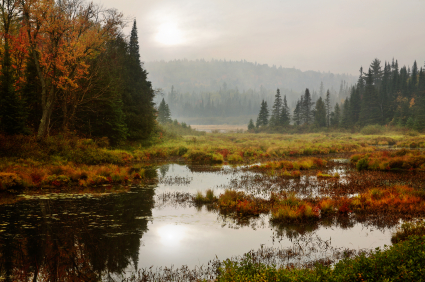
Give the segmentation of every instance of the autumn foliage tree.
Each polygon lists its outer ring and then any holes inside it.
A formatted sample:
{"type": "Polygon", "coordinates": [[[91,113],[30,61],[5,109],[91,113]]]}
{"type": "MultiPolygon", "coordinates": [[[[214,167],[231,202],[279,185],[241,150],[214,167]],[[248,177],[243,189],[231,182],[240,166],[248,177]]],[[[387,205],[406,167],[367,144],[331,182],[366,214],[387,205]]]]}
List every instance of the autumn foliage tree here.
{"type": "Polygon", "coordinates": [[[126,41],[123,31],[125,24],[122,14],[113,9],[104,9],[98,5],[80,0],[2,0],[0,35],[3,37],[0,46],[1,63],[0,82],[0,99],[1,103],[0,130],[7,134],[18,134],[28,132],[27,128],[36,133],[39,139],[46,137],[52,128],[58,131],[80,130],[84,134],[92,135],[100,132],[91,125],[101,125],[108,137],[112,137],[117,141],[131,137],[134,140],[148,137],[153,128],[155,110],[152,101],[155,94],[139,59],[137,31],[134,24],[130,42],[126,41]]]}

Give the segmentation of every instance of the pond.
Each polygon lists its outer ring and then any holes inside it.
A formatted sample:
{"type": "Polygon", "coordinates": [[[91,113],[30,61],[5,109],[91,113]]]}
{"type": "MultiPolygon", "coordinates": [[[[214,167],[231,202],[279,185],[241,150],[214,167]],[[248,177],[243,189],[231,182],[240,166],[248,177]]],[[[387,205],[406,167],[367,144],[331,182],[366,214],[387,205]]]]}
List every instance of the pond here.
{"type": "MultiPolygon", "coordinates": [[[[339,252],[368,250],[390,244],[391,231],[396,227],[379,226],[366,222],[360,222],[347,218],[325,223],[301,225],[272,225],[268,215],[240,220],[223,216],[205,206],[199,207],[193,204],[189,196],[213,188],[217,196],[227,188],[254,191],[262,185],[273,187],[282,185],[272,181],[266,184],[255,181],[263,176],[242,169],[229,167],[215,168],[204,166],[190,166],[179,164],[161,165],[155,172],[157,180],[151,184],[132,186],[129,193],[105,194],[101,196],[73,195],[34,197],[9,205],[0,206],[0,277],[14,277],[10,280],[56,281],[66,277],[79,281],[94,281],[101,280],[120,281],[142,269],[157,270],[161,267],[180,267],[184,265],[193,268],[202,266],[207,267],[210,260],[221,260],[242,255],[250,251],[266,250],[270,253],[285,250],[303,250],[296,255],[288,256],[278,263],[302,263],[327,258],[339,252]]],[[[315,176],[307,176],[299,180],[292,180],[292,189],[301,193],[317,193],[315,176]],[[298,185],[305,188],[297,190],[298,185]]],[[[337,171],[343,176],[345,172],[343,167],[336,167],[337,171]]],[[[347,181],[342,177],[339,182],[347,181]]]]}

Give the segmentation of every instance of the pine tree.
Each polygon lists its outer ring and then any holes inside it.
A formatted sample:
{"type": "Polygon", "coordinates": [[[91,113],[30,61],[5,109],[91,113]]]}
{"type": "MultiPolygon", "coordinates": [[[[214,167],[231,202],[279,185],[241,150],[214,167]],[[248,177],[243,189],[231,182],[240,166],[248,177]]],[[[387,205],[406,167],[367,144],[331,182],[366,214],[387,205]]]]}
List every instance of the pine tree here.
{"type": "Polygon", "coordinates": [[[361,102],[360,95],[358,89],[358,88],[353,86],[351,89],[350,100],[350,105],[349,109],[350,113],[351,125],[355,125],[358,121],[361,108],[361,102]]]}
{"type": "Polygon", "coordinates": [[[286,96],[285,94],[283,101],[283,103],[281,111],[281,115],[280,122],[281,126],[285,126],[285,127],[290,125],[290,121],[291,119],[289,107],[288,108],[286,96]]]}
{"type": "Polygon", "coordinates": [[[277,89],[274,102],[272,109],[272,114],[270,120],[270,126],[274,126],[273,127],[282,125],[281,124],[281,114],[282,100],[279,89],[277,89]]]}
{"type": "Polygon", "coordinates": [[[325,105],[326,111],[326,126],[329,127],[330,125],[331,109],[331,107],[330,92],[328,88],[326,95],[325,105]]]}
{"type": "Polygon", "coordinates": [[[422,68],[419,72],[418,86],[417,95],[415,106],[415,127],[414,125],[415,130],[421,131],[425,129],[425,72],[422,68]]]}
{"type": "Polygon", "coordinates": [[[296,106],[294,110],[293,118],[294,124],[298,126],[302,124],[302,120],[301,107],[301,100],[297,101],[296,106]]]}
{"type": "Polygon", "coordinates": [[[302,102],[302,111],[301,109],[302,114],[303,122],[308,125],[312,123],[314,119],[314,115],[312,110],[312,106],[315,104],[312,101],[309,89],[306,89],[305,92],[302,102]]]}
{"type": "Polygon", "coordinates": [[[248,130],[252,130],[256,127],[255,126],[252,119],[250,119],[248,126],[248,130]]]}
{"type": "Polygon", "coordinates": [[[343,106],[342,107],[343,111],[342,112],[341,122],[340,123],[341,127],[345,128],[349,128],[351,125],[352,118],[351,116],[350,105],[350,101],[348,97],[344,102],[343,106]]]}
{"type": "Polygon", "coordinates": [[[263,126],[267,126],[268,122],[269,113],[266,101],[262,100],[260,111],[257,120],[257,127],[263,126]]]}
{"type": "Polygon", "coordinates": [[[373,83],[377,89],[378,90],[380,88],[383,76],[383,72],[380,64],[381,62],[379,59],[375,58],[373,62],[372,62],[370,66],[370,70],[372,74],[372,77],[373,83]]]}
{"type": "Polygon", "coordinates": [[[319,92],[320,98],[321,96],[324,100],[325,97],[324,96],[325,92],[324,94],[324,88],[323,81],[321,81],[319,92]]]}
{"type": "Polygon", "coordinates": [[[170,123],[172,122],[171,115],[168,105],[163,98],[159,106],[158,111],[158,116],[157,118],[158,122],[162,123],[163,124],[170,123]]]}
{"type": "Polygon", "coordinates": [[[143,139],[148,138],[155,125],[155,110],[153,101],[154,93],[151,84],[147,79],[147,73],[142,67],[140,59],[136,21],[134,21],[131,32],[130,41],[128,47],[128,54],[127,71],[125,75],[126,79],[126,90],[123,97],[124,107],[124,111],[126,118],[126,122],[128,129],[128,139],[133,140],[143,139]]]}
{"type": "Polygon", "coordinates": [[[326,107],[324,102],[323,101],[322,97],[319,97],[319,98],[316,102],[314,114],[314,123],[319,127],[326,127],[326,107]]]}
{"type": "Polygon", "coordinates": [[[331,126],[336,128],[339,127],[341,117],[341,113],[339,104],[337,103],[335,106],[334,110],[331,114],[331,126]]]}
{"type": "Polygon", "coordinates": [[[370,68],[366,78],[365,91],[363,96],[362,103],[359,120],[361,125],[376,124],[380,124],[382,121],[380,113],[377,90],[374,85],[374,81],[373,74],[370,68]]]}

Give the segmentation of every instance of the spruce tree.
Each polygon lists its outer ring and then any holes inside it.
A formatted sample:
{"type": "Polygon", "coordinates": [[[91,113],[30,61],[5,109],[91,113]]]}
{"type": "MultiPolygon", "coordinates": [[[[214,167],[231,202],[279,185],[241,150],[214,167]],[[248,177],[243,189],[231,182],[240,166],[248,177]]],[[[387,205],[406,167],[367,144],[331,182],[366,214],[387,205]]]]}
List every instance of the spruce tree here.
{"type": "Polygon", "coordinates": [[[331,126],[336,128],[339,127],[341,115],[340,107],[338,103],[336,103],[334,110],[331,114],[331,126]]]}
{"type": "Polygon", "coordinates": [[[326,111],[326,126],[329,127],[330,125],[331,109],[331,107],[330,92],[328,88],[326,95],[325,105],[326,111]]]}
{"type": "Polygon", "coordinates": [[[255,126],[252,119],[250,119],[248,126],[248,130],[252,130],[256,127],[255,126]]]}
{"type": "Polygon", "coordinates": [[[373,74],[371,69],[369,69],[366,79],[365,91],[363,96],[362,103],[359,120],[362,125],[376,124],[380,124],[382,120],[381,118],[377,91],[375,87],[374,82],[373,74]]]}
{"type": "Polygon", "coordinates": [[[351,125],[355,125],[358,121],[361,108],[361,100],[358,88],[353,86],[351,89],[349,111],[350,113],[351,125]]]}
{"type": "Polygon", "coordinates": [[[308,125],[312,123],[314,119],[314,115],[312,110],[312,106],[315,104],[312,101],[310,93],[308,87],[305,91],[305,93],[302,102],[302,112],[303,122],[308,125]]]}
{"type": "Polygon", "coordinates": [[[163,124],[170,123],[172,122],[171,115],[169,108],[164,99],[163,97],[158,109],[158,114],[157,118],[158,122],[159,122],[163,124]]]}
{"type": "Polygon", "coordinates": [[[314,123],[319,127],[326,127],[326,107],[324,102],[323,101],[322,97],[319,97],[319,98],[316,102],[314,114],[314,123]]]}
{"type": "Polygon", "coordinates": [[[272,109],[272,114],[270,120],[270,126],[274,126],[273,127],[282,125],[281,124],[281,114],[282,100],[279,89],[277,89],[274,102],[272,109]]]}
{"type": "Polygon", "coordinates": [[[349,128],[351,125],[352,118],[351,116],[350,105],[350,101],[348,97],[344,102],[342,108],[342,115],[340,124],[342,128],[349,128]]]}
{"type": "Polygon", "coordinates": [[[291,119],[289,107],[288,108],[286,96],[285,94],[283,101],[283,103],[281,111],[280,125],[285,127],[290,125],[290,121],[291,119]]]}
{"type": "Polygon", "coordinates": [[[293,118],[294,124],[298,126],[302,124],[302,120],[301,107],[301,100],[297,101],[296,106],[294,110],[293,118]]]}
{"type": "Polygon", "coordinates": [[[260,111],[257,120],[257,127],[263,126],[267,126],[268,124],[269,110],[268,112],[267,102],[263,100],[262,101],[260,111]]]}
{"type": "Polygon", "coordinates": [[[415,106],[415,124],[414,126],[415,130],[422,131],[425,129],[425,72],[422,68],[419,72],[418,85],[417,89],[417,94],[415,106]]]}
{"type": "Polygon", "coordinates": [[[138,37],[137,32],[136,21],[134,21],[131,32],[130,41],[128,47],[128,57],[126,73],[125,75],[126,79],[126,90],[123,97],[124,107],[124,111],[126,118],[126,122],[128,129],[128,139],[133,140],[144,139],[148,138],[154,127],[155,123],[155,112],[153,100],[154,94],[151,84],[147,79],[147,72],[142,67],[140,59],[138,37]]]}

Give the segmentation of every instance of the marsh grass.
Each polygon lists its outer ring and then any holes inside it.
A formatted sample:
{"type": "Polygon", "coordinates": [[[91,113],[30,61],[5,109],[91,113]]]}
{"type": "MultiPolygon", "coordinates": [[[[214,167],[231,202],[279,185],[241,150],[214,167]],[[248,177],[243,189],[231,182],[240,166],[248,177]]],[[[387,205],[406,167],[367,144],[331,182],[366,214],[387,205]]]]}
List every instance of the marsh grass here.
{"type": "Polygon", "coordinates": [[[408,239],[408,237],[415,235],[420,236],[425,236],[425,220],[420,220],[422,221],[410,222],[406,222],[401,225],[402,226],[398,228],[396,232],[392,234],[391,241],[394,244],[404,241],[408,239]]]}
{"type": "Polygon", "coordinates": [[[212,189],[208,189],[205,196],[201,193],[203,192],[198,191],[193,201],[197,204],[211,204],[217,202],[218,198],[214,195],[214,191],[212,189]]]}
{"type": "Polygon", "coordinates": [[[383,151],[365,154],[357,154],[352,156],[350,160],[352,164],[354,164],[359,171],[364,170],[425,170],[425,155],[420,151],[414,151],[403,149],[399,150],[391,151],[383,151]]]}

